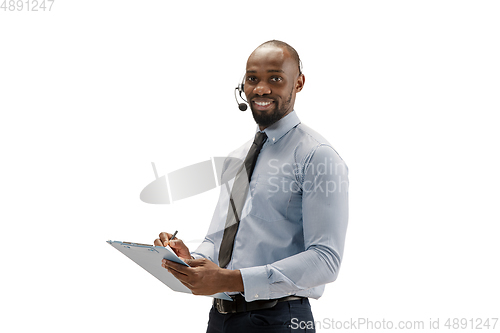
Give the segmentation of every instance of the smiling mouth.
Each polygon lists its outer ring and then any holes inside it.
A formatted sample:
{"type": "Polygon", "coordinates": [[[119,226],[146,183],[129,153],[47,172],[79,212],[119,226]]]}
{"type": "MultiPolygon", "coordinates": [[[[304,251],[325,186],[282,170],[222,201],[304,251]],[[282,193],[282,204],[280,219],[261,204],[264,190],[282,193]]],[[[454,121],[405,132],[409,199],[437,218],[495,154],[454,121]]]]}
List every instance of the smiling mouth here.
{"type": "Polygon", "coordinates": [[[273,107],[274,103],[274,101],[272,100],[266,99],[268,100],[252,100],[253,106],[254,104],[254,109],[261,110],[259,111],[264,111],[268,110],[273,107]]]}

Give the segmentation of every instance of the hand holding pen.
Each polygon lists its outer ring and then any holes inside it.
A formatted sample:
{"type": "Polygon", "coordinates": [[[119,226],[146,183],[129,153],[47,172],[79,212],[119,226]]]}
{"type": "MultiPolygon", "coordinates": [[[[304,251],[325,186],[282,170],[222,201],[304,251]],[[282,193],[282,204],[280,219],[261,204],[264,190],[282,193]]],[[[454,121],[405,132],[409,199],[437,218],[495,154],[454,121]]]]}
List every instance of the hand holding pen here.
{"type": "Polygon", "coordinates": [[[176,255],[182,259],[192,259],[190,252],[188,248],[181,239],[176,238],[177,232],[176,231],[172,234],[165,232],[161,232],[158,237],[154,242],[154,246],[162,246],[164,247],[169,246],[176,254],[176,255]]]}

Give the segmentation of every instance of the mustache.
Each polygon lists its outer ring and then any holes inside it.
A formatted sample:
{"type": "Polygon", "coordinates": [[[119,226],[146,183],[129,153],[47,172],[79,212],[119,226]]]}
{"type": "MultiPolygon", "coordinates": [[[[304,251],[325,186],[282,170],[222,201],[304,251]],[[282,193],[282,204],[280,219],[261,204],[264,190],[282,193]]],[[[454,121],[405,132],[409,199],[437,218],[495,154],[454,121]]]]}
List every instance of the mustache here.
{"type": "Polygon", "coordinates": [[[271,100],[275,102],[277,102],[277,98],[276,98],[269,96],[253,96],[248,99],[251,102],[255,101],[257,99],[263,98],[271,100]]]}

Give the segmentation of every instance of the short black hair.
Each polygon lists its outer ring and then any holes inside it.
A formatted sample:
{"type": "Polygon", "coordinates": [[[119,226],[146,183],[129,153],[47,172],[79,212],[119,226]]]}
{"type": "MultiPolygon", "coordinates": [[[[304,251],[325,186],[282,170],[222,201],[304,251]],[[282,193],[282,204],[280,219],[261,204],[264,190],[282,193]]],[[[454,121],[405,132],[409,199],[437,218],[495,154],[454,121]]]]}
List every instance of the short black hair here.
{"type": "Polygon", "coordinates": [[[290,54],[297,64],[300,76],[302,73],[302,63],[298,54],[296,50],[291,46],[285,42],[277,40],[270,40],[260,45],[258,48],[270,44],[281,48],[285,48],[290,54]]]}

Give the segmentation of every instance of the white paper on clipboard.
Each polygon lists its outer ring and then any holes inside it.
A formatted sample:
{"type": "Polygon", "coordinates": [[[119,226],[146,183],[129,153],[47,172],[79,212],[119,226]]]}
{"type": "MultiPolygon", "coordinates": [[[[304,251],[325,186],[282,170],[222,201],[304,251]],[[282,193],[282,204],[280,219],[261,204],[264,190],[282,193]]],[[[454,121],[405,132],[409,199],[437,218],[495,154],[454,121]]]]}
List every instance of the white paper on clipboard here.
{"type": "MultiPolygon", "coordinates": [[[[144,269],[154,276],[171,289],[178,292],[193,293],[170,273],[166,269],[161,266],[162,259],[166,259],[172,261],[188,266],[185,262],[180,259],[170,248],[157,246],[108,240],[107,243],[108,243],[144,269]]],[[[225,293],[218,293],[210,296],[211,297],[229,300],[233,300],[225,293]]]]}

